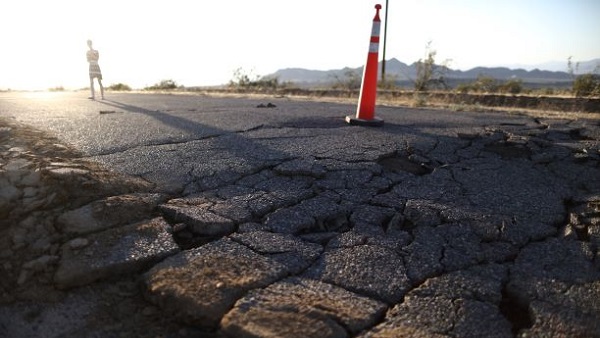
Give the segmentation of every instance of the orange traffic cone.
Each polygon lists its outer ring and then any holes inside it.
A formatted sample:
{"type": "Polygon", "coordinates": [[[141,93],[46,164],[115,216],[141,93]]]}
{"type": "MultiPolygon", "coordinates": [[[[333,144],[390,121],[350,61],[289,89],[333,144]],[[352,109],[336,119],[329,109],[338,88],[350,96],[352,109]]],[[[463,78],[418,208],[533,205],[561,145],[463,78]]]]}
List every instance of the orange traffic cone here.
{"type": "Polygon", "coordinates": [[[382,7],[380,4],[375,5],[376,13],[374,17],[367,61],[364,69],[356,117],[346,116],[346,122],[355,125],[382,126],[384,122],[382,119],[375,117],[375,106],[377,89],[378,71],[378,60],[379,40],[381,20],[380,21],[379,12],[382,7]]]}

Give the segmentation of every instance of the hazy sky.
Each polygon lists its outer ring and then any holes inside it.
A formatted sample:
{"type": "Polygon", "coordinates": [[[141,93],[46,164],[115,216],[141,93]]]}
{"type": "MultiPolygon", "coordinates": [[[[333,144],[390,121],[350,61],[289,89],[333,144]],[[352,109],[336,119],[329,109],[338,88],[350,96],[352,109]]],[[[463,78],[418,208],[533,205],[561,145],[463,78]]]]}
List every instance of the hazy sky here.
{"type": "MultiPolygon", "coordinates": [[[[232,79],[234,70],[241,67],[247,74],[266,75],[282,68],[297,67],[323,70],[363,66],[366,59],[375,3],[385,5],[385,1],[359,0],[231,0],[225,1],[167,0],[2,0],[0,15],[0,89],[46,89],[51,87],[80,88],[88,86],[87,63],[85,57],[87,39],[93,39],[95,48],[99,50],[105,85],[122,82],[136,88],[152,85],[164,79],[171,79],[184,86],[225,84],[232,79]]],[[[389,0],[388,29],[386,57],[411,63],[425,56],[425,47],[430,40],[438,54],[437,61],[449,59],[451,67],[464,70],[477,66],[505,66],[538,64],[550,61],[566,62],[570,55],[574,61],[585,61],[600,57],[600,0],[389,0]]]]}

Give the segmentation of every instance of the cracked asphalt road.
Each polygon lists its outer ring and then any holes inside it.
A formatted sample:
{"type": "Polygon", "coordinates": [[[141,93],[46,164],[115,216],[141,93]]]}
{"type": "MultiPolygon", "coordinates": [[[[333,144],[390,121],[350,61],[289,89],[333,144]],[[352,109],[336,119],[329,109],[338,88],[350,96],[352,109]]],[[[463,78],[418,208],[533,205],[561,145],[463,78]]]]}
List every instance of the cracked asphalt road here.
{"type": "Polygon", "coordinates": [[[84,159],[94,161],[117,173],[141,178],[152,185],[156,213],[143,224],[101,226],[89,231],[81,230],[81,209],[70,210],[55,219],[60,230],[99,244],[135,232],[151,247],[150,254],[139,253],[134,240],[120,241],[116,247],[130,250],[107,258],[89,257],[109,246],[92,244],[80,252],[80,244],[64,243],[54,279],[60,289],[89,284],[135,270],[147,301],[173,320],[220,335],[255,337],[427,337],[600,336],[600,125],[597,115],[579,119],[533,117],[495,112],[462,112],[378,106],[377,115],[386,121],[381,129],[346,125],[343,118],[354,113],[354,105],[267,97],[234,98],[194,95],[110,94],[107,101],[87,101],[81,93],[60,93],[30,98],[4,92],[0,114],[45,131],[82,152],[84,159]]]}

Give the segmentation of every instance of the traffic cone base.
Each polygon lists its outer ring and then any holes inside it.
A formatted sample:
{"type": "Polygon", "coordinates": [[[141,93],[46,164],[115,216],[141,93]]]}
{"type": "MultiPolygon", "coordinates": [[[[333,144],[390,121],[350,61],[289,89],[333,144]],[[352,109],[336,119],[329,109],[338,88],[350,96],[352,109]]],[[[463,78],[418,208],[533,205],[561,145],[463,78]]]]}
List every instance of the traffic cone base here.
{"type": "Polygon", "coordinates": [[[383,126],[384,122],[384,120],[380,118],[376,117],[374,117],[371,119],[363,119],[357,118],[353,116],[346,116],[346,117],[345,121],[351,125],[370,126],[380,127],[378,126],[383,126]]]}

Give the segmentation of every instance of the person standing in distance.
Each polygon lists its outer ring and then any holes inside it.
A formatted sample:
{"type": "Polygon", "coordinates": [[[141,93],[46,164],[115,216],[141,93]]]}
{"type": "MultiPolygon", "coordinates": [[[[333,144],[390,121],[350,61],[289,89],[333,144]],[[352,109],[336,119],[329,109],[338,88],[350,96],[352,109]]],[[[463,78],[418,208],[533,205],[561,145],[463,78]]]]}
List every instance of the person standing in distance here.
{"type": "Polygon", "coordinates": [[[100,67],[98,63],[99,57],[99,52],[93,48],[91,40],[87,40],[87,44],[89,48],[86,54],[87,60],[89,64],[89,72],[90,84],[91,96],[88,98],[94,100],[95,98],[94,82],[94,78],[96,78],[99,84],[101,93],[101,98],[104,99],[104,89],[102,83],[102,75],[100,67]]]}

